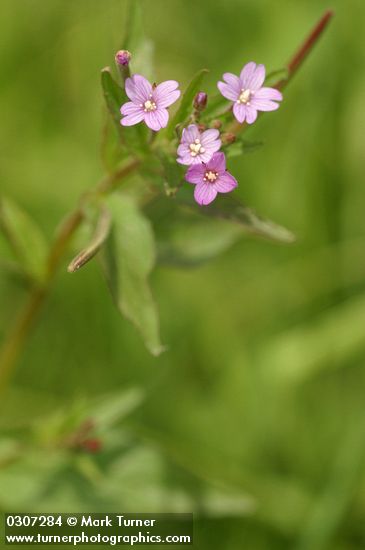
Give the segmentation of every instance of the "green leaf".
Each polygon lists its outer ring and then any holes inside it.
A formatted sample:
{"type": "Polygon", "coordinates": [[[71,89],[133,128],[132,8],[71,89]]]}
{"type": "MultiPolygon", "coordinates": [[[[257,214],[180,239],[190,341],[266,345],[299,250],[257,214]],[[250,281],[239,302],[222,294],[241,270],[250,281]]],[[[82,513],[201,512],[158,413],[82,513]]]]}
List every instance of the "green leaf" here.
{"type": "Polygon", "coordinates": [[[120,109],[122,104],[128,100],[124,90],[123,90],[112,77],[109,66],[101,70],[101,80],[104,97],[108,110],[117,127],[120,132],[122,132],[122,127],[120,123],[121,117],[120,109]]]}
{"type": "Polygon", "coordinates": [[[194,211],[210,217],[226,219],[240,224],[248,233],[279,242],[286,243],[291,243],[295,241],[295,236],[287,229],[269,220],[264,219],[260,217],[252,210],[243,204],[240,200],[233,196],[222,194],[211,204],[203,207],[196,204],[191,193],[187,194],[187,190],[183,188],[177,195],[176,198],[180,204],[186,205],[194,211]]]}
{"type": "Polygon", "coordinates": [[[191,215],[188,219],[182,220],[172,225],[169,233],[164,235],[165,238],[158,241],[158,261],[164,264],[182,267],[195,267],[214,258],[226,250],[243,235],[244,231],[240,225],[226,220],[193,218],[191,215]]]}
{"type": "Polygon", "coordinates": [[[225,147],[224,148],[227,158],[231,158],[247,154],[254,152],[262,147],[264,143],[261,141],[251,141],[240,137],[239,136],[235,142],[225,147]]]}
{"type": "Polygon", "coordinates": [[[278,83],[278,82],[285,81],[287,80],[289,75],[288,70],[287,68],[280,68],[282,69],[275,70],[268,73],[265,79],[265,86],[272,86],[278,83]]]}
{"type": "MultiPolygon", "coordinates": [[[[125,92],[112,77],[109,66],[101,70],[101,80],[105,102],[108,110],[114,122],[119,137],[126,149],[136,154],[140,150],[144,150],[146,146],[148,134],[148,129],[143,123],[132,127],[123,127],[120,122],[122,117],[120,111],[122,104],[129,100],[125,92]]],[[[122,159],[125,154],[125,149],[120,148],[120,159],[122,159]]]]}
{"type": "Polygon", "coordinates": [[[230,107],[231,103],[224,97],[220,94],[216,94],[212,96],[208,96],[208,102],[206,107],[202,114],[202,119],[206,120],[214,118],[219,116],[227,112],[230,107]]]}
{"type": "Polygon", "coordinates": [[[113,227],[109,237],[103,248],[102,261],[102,266],[114,300],[118,308],[125,317],[134,323],[141,333],[147,348],[153,355],[158,355],[164,350],[160,342],[158,313],[148,284],[148,278],[155,264],[155,246],[153,230],[149,221],[141,212],[132,198],[122,194],[115,194],[110,197],[108,201],[113,220],[113,227]]]}
{"type": "Polygon", "coordinates": [[[111,216],[109,211],[105,207],[101,209],[94,232],[88,245],[80,252],[77,255],[71,262],[68,267],[68,271],[71,273],[75,272],[91,260],[97,253],[106,239],[109,233],[111,225],[111,216]]]}
{"type": "Polygon", "coordinates": [[[196,94],[200,89],[204,76],[208,73],[208,69],[203,69],[196,73],[185,91],[182,96],[179,108],[169,124],[167,132],[168,132],[168,138],[171,139],[174,135],[175,127],[179,124],[183,124],[191,113],[193,109],[193,101],[196,94]]]}
{"type": "Polygon", "coordinates": [[[8,242],[14,256],[22,271],[35,280],[39,282],[43,282],[46,274],[46,264],[48,248],[47,243],[40,229],[34,220],[16,204],[12,201],[5,198],[1,198],[0,203],[0,230],[8,242]]]}

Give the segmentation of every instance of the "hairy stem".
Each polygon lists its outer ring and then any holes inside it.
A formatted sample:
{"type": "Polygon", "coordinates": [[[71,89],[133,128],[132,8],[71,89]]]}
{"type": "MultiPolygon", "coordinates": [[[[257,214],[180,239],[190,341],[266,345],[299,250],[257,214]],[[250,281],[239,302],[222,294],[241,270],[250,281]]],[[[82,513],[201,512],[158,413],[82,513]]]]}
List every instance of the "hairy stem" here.
{"type": "MultiPolygon", "coordinates": [[[[286,66],[287,72],[287,77],[276,82],[272,87],[282,90],[290,82],[295,74],[302,65],[304,61],[318,41],[320,37],[323,33],[334,14],[333,10],[327,10],[319,20],[303,43],[291,58],[286,66]]],[[[227,129],[227,132],[238,134],[248,125],[245,122],[241,124],[236,119],[227,129]]]]}
{"type": "MultiPolygon", "coordinates": [[[[34,286],[30,292],[26,302],[18,317],[8,333],[0,352],[0,394],[6,389],[19,356],[41,308],[50,290],[52,283],[65,252],[72,238],[84,219],[83,203],[85,199],[81,198],[78,207],[64,218],[59,227],[53,244],[49,252],[46,268],[46,280],[42,286],[34,286]]],[[[105,177],[90,195],[102,195],[110,192],[126,177],[137,168],[140,162],[135,158],[131,162],[105,177]]]]}

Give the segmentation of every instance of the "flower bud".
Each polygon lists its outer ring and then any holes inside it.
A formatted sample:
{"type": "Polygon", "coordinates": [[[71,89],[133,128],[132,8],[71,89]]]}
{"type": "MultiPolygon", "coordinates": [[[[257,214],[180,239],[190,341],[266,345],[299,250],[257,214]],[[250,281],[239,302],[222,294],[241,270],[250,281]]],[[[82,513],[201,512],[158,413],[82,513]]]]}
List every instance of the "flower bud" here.
{"type": "Polygon", "coordinates": [[[207,104],[208,98],[207,94],[205,92],[199,91],[196,95],[194,99],[193,105],[195,110],[200,112],[204,110],[205,109],[207,104]]]}
{"type": "Polygon", "coordinates": [[[119,50],[115,55],[115,60],[118,66],[119,65],[124,66],[128,66],[131,59],[131,54],[129,51],[125,50],[119,50]]]}
{"type": "Polygon", "coordinates": [[[222,122],[220,120],[216,119],[211,122],[210,127],[216,129],[220,129],[222,125],[222,122]]]}
{"type": "Polygon", "coordinates": [[[221,140],[223,145],[228,145],[234,143],[236,140],[236,135],[228,132],[226,133],[221,134],[221,140]]]}

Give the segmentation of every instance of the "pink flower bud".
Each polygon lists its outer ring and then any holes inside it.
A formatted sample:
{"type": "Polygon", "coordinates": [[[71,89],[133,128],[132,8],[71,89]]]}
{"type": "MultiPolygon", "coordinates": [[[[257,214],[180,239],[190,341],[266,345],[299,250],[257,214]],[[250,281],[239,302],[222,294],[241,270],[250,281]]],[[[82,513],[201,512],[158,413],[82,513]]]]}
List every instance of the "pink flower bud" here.
{"type": "Polygon", "coordinates": [[[131,54],[129,51],[125,50],[119,50],[115,55],[115,60],[118,65],[127,66],[128,66],[131,59],[131,54]]]}
{"type": "Polygon", "coordinates": [[[196,95],[194,99],[193,105],[195,110],[200,111],[200,112],[204,110],[207,104],[208,98],[207,94],[205,92],[199,91],[196,95]]]}

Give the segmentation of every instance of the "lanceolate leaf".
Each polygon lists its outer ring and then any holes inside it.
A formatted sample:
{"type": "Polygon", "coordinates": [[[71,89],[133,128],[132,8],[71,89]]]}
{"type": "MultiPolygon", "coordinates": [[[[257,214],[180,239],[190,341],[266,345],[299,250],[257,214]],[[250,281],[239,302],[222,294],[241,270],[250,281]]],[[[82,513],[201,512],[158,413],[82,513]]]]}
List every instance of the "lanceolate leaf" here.
{"type": "Polygon", "coordinates": [[[208,73],[208,69],[202,69],[194,76],[181,98],[180,105],[175,115],[170,122],[168,128],[168,137],[171,138],[173,137],[176,126],[185,122],[191,113],[193,109],[193,101],[196,94],[200,89],[204,76],[208,73]]]}
{"type": "Polygon", "coordinates": [[[110,69],[107,67],[101,71],[101,79],[104,96],[105,100],[108,110],[114,121],[118,129],[121,133],[122,129],[120,122],[121,118],[120,108],[122,104],[128,100],[124,90],[116,83],[111,74],[110,69]]]}
{"type": "Polygon", "coordinates": [[[291,243],[295,241],[295,236],[287,229],[269,220],[264,219],[260,217],[252,210],[239,201],[239,199],[229,195],[220,195],[217,200],[207,206],[200,206],[195,203],[191,192],[189,196],[185,192],[177,194],[177,200],[182,204],[184,204],[194,211],[210,217],[230,220],[239,223],[248,233],[266,238],[283,243],[291,243]]]}
{"type": "Polygon", "coordinates": [[[148,278],[155,264],[155,245],[153,231],[149,221],[138,208],[133,198],[122,194],[116,194],[111,196],[108,202],[112,214],[113,224],[111,233],[103,248],[102,261],[102,266],[114,300],[118,308],[124,316],[134,323],[141,333],[147,348],[154,355],[158,355],[164,350],[160,342],[158,313],[148,283],[148,278]]]}
{"type": "Polygon", "coordinates": [[[169,232],[164,235],[158,242],[158,258],[160,263],[180,267],[195,267],[214,258],[229,248],[238,240],[241,238],[244,231],[240,225],[226,220],[209,219],[205,218],[197,220],[195,216],[176,223],[172,225],[169,232]]]}
{"type": "Polygon", "coordinates": [[[89,243],[71,262],[68,267],[68,271],[72,273],[78,270],[92,259],[97,253],[109,234],[111,222],[111,216],[109,211],[107,208],[103,208],[100,213],[95,230],[89,243]]]}
{"type": "Polygon", "coordinates": [[[44,280],[46,268],[46,261],[48,248],[47,243],[40,229],[34,220],[16,204],[8,199],[1,198],[0,203],[0,229],[10,245],[13,254],[21,270],[31,277],[39,282],[44,280]]]}
{"type": "Polygon", "coordinates": [[[259,149],[263,146],[263,141],[252,141],[242,138],[239,136],[235,142],[224,148],[226,156],[229,158],[240,156],[254,152],[259,149]]]}

